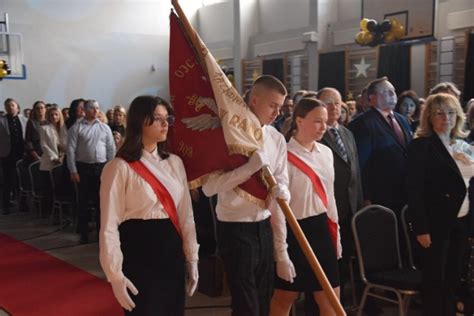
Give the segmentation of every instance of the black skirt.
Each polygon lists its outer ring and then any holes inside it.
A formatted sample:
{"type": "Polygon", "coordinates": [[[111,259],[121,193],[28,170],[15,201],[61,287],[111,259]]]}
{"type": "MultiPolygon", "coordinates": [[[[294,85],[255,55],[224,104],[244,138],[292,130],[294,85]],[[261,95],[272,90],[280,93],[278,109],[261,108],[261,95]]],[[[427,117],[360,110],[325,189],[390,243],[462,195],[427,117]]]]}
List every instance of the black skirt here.
{"type": "MultiPolygon", "coordinates": [[[[303,231],[321,266],[333,288],[339,286],[339,276],[336,252],[329,232],[327,223],[328,219],[327,214],[324,213],[319,215],[306,218],[298,221],[303,231]]],[[[288,225],[287,224],[288,235],[287,233],[288,253],[290,258],[295,266],[296,276],[292,284],[276,276],[275,288],[288,291],[303,292],[308,291],[313,292],[322,290],[322,287],[313,272],[296,239],[288,225]]]]}
{"type": "Polygon", "coordinates": [[[143,316],[154,315],[162,315],[179,316],[184,315],[184,309],[185,291],[184,287],[185,265],[181,238],[169,219],[155,220],[147,220],[134,219],[123,222],[119,227],[121,247],[123,255],[123,273],[135,285],[139,292],[136,296],[129,291],[130,296],[137,306],[131,312],[125,311],[125,315],[143,316]]]}

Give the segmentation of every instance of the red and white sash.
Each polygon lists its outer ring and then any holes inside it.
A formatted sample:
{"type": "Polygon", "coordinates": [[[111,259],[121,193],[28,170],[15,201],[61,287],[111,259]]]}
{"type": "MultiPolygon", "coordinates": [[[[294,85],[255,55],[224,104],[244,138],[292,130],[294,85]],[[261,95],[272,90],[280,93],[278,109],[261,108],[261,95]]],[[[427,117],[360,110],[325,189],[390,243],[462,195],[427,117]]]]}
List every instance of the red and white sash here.
{"type": "Polygon", "coordinates": [[[181,232],[178,218],[176,206],[173,199],[171,195],[166,188],[150,170],[139,160],[138,161],[128,162],[129,166],[149,184],[152,188],[156,195],[158,199],[162,204],[165,211],[169,217],[171,221],[175,227],[179,235],[181,236],[181,232]]]}
{"type": "MultiPolygon", "coordinates": [[[[319,177],[313,169],[309,166],[301,159],[294,154],[288,150],[288,161],[306,175],[307,175],[312,183],[314,190],[321,200],[326,210],[328,206],[328,199],[323,185],[319,177]]],[[[329,231],[336,253],[337,253],[337,248],[338,224],[329,218],[327,222],[329,231]]]]}

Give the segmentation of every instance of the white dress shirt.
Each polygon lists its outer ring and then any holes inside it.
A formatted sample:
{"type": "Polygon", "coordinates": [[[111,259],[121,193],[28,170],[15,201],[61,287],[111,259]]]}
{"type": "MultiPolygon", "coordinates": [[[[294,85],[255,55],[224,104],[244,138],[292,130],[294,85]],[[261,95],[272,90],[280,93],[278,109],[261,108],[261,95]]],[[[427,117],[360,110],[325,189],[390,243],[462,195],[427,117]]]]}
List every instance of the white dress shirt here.
{"type": "Polygon", "coordinates": [[[59,149],[60,145],[65,151],[67,139],[67,130],[65,125],[62,126],[58,135],[58,133],[55,126],[51,124],[41,126],[40,130],[40,143],[43,153],[40,160],[40,170],[49,171],[56,165],[53,161],[60,159],[60,154],[59,149]]]}
{"type": "MultiPolygon", "coordinates": [[[[101,205],[101,225],[99,242],[100,248],[100,262],[109,282],[116,279],[123,277],[122,269],[123,255],[120,248],[120,240],[118,228],[121,223],[130,219],[165,219],[169,217],[149,184],[129,166],[127,162],[120,158],[116,158],[105,165],[101,177],[100,199],[101,205]]],[[[196,233],[191,200],[185,171],[182,161],[178,156],[172,155],[167,159],[161,159],[155,150],[152,154],[144,151],[140,160],[167,189],[175,203],[183,241],[183,251],[187,261],[198,261],[198,245],[196,239],[196,233]]]]}
{"type": "Polygon", "coordinates": [[[70,173],[77,173],[76,161],[84,163],[104,163],[112,159],[115,155],[115,144],[110,127],[106,124],[101,122],[97,119],[90,121],[83,119],[77,122],[68,130],[67,153],[67,162],[70,173]]]}
{"type": "MultiPolygon", "coordinates": [[[[284,215],[275,200],[271,199],[268,208],[262,208],[248,201],[237,194],[233,189],[247,180],[253,175],[247,169],[245,164],[240,167],[225,173],[211,175],[203,186],[203,192],[208,196],[218,194],[218,199],[216,209],[217,218],[221,221],[228,222],[258,222],[267,219],[272,215],[272,226],[276,261],[287,259],[286,228],[284,215]]],[[[288,190],[287,158],[286,143],[283,135],[276,130],[273,126],[267,125],[262,127],[264,143],[262,148],[269,162],[271,170],[277,182],[283,189],[288,190]]]]}
{"type": "Polygon", "coordinates": [[[292,137],[287,145],[289,151],[305,162],[319,177],[326,193],[328,204],[326,208],[320,198],[314,190],[313,185],[309,177],[291,163],[288,164],[289,187],[292,198],[290,204],[291,208],[294,213],[295,217],[299,220],[318,215],[326,212],[329,219],[338,224],[337,247],[337,256],[339,259],[342,255],[342,249],[339,230],[338,216],[334,192],[334,182],[335,176],[333,164],[333,154],[330,148],[322,144],[315,142],[312,150],[310,152],[292,137]]]}

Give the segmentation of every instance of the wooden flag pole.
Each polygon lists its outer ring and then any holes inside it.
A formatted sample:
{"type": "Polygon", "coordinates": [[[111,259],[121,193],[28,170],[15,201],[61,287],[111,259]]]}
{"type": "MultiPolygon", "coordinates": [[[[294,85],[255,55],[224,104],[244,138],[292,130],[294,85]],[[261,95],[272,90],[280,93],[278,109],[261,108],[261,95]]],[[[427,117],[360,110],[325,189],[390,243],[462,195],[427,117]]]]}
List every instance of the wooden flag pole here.
{"type": "MultiPolygon", "coordinates": [[[[322,286],[324,291],[337,315],[340,316],[345,316],[346,314],[339,301],[333,289],[319,263],[317,259],[291,209],[286,200],[276,199],[285,216],[292,230],[316,277],[322,286]]],[[[188,20],[177,0],[171,0],[172,4],[176,11],[182,23],[184,30],[188,37],[198,56],[199,61],[203,67],[204,71],[207,72],[207,68],[205,63],[204,54],[199,40],[195,31],[188,20]]],[[[277,185],[276,181],[268,167],[263,167],[263,172],[270,189],[277,185]]]]}
{"type": "MultiPolygon", "coordinates": [[[[308,241],[294,215],[287,201],[282,199],[276,198],[277,201],[284,214],[289,225],[314,273],[322,287],[331,305],[338,316],[342,316],[346,314],[341,304],[322,268],[308,241]]],[[[262,170],[265,178],[269,185],[270,189],[277,185],[277,183],[268,166],[265,166],[262,170]]],[[[297,275],[298,271],[296,271],[297,275]]]]}

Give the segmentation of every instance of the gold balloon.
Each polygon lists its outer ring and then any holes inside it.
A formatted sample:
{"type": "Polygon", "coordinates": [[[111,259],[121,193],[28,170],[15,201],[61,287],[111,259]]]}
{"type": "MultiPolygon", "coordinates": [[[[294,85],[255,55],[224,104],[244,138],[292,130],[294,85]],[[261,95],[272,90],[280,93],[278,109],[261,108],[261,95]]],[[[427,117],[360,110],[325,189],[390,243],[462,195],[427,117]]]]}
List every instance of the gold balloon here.
{"type": "Polygon", "coordinates": [[[359,44],[364,44],[363,38],[364,40],[364,33],[366,32],[361,31],[357,33],[355,39],[355,41],[359,44]]]}
{"type": "Polygon", "coordinates": [[[390,21],[392,26],[392,30],[400,25],[400,22],[395,18],[390,18],[390,21]]]}
{"type": "Polygon", "coordinates": [[[8,74],[7,70],[3,69],[0,69],[0,78],[6,77],[8,74]]]}
{"type": "Polygon", "coordinates": [[[401,25],[399,25],[393,30],[392,31],[394,34],[396,39],[401,39],[404,35],[405,37],[405,30],[404,26],[400,24],[401,25]]]}
{"type": "Polygon", "coordinates": [[[368,24],[369,19],[365,18],[361,20],[360,23],[360,29],[363,31],[368,31],[367,26],[367,22],[368,24]]]}
{"type": "Polygon", "coordinates": [[[386,43],[390,43],[394,41],[395,41],[396,38],[394,33],[391,31],[389,32],[387,32],[384,36],[384,42],[386,43]]]}
{"type": "Polygon", "coordinates": [[[374,35],[370,32],[364,32],[363,37],[363,44],[367,45],[368,44],[374,39],[374,35]]]}

